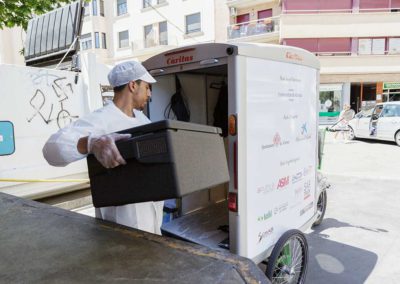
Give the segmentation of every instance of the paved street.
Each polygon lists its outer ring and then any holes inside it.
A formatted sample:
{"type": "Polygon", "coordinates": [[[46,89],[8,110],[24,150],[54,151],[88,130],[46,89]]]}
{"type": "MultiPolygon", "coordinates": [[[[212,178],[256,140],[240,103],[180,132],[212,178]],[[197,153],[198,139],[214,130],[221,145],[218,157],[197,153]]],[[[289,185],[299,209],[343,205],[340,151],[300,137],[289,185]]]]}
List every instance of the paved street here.
{"type": "Polygon", "coordinates": [[[374,142],[366,140],[334,143],[332,139],[333,133],[327,133],[322,169],[330,181],[332,187],[328,191],[328,205],[324,222],[308,234],[310,249],[310,257],[307,283],[349,283],[353,284],[364,283],[400,283],[400,177],[399,173],[400,165],[400,148],[393,143],[385,142],[374,142]]]}

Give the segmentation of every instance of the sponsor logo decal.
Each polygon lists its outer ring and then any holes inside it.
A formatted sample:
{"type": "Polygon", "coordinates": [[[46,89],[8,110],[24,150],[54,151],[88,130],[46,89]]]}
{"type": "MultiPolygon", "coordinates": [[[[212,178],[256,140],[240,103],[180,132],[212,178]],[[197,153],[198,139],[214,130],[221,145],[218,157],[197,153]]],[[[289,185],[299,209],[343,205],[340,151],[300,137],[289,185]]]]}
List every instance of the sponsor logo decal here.
{"type": "Polygon", "coordinates": [[[258,216],[257,219],[257,221],[265,221],[271,218],[272,216],[272,210],[267,211],[269,212],[263,214],[262,216],[258,216]]]}
{"type": "Polygon", "coordinates": [[[288,114],[286,114],[283,116],[283,120],[294,120],[298,119],[298,115],[288,114]]]}
{"type": "Polygon", "coordinates": [[[301,216],[303,215],[313,207],[313,202],[310,203],[302,209],[300,211],[300,216],[301,216]]]}
{"type": "Polygon", "coordinates": [[[263,150],[274,147],[277,147],[289,144],[289,141],[285,141],[283,140],[278,132],[277,131],[272,140],[272,144],[262,145],[261,144],[261,149],[263,150]]]}
{"type": "Polygon", "coordinates": [[[302,180],[303,176],[303,171],[300,171],[298,172],[294,175],[292,177],[292,184],[294,184],[302,180]]]}
{"type": "Polygon", "coordinates": [[[303,187],[299,187],[295,188],[295,198],[298,199],[299,199],[300,196],[303,197],[303,193],[304,191],[303,187]]]}
{"type": "Polygon", "coordinates": [[[303,59],[299,54],[292,52],[286,52],[285,58],[286,57],[288,59],[298,61],[300,62],[304,60],[303,59]]]}
{"type": "Polygon", "coordinates": [[[269,227],[271,228],[268,228],[264,231],[259,233],[258,236],[258,243],[261,243],[262,240],[266,238],[272,234],[274,230],[273,227],[269,227]]]}
{"type": "Polygon", "coordinates": [[[288,206],[288,202],[286,202],[274,208],[274,215],[280,214],[281,213],[287,210],[288,206]]]}
{"type": "Polygon", "coordinates": [[[181,55],[180,56],[170,57],[167,60],[167,65],[172,65],[181,63],[185,63],[193,61],[193,56],[191,55],[187,56],[181,55]]]}
{"type": "Polygon", "coordinates": [[[282,189],[289,185],[290,179],[288,175],[287,177],[285,177],[281,178],[278,182],[277,189],[279,189],[277,190],[282,189]]]}
{"type": "Polygon", "coordinates": [[[312,173],[313,168],[314,167],[310,165],[310,166],[304,168],[303,171],[303,176],[307,176],[312,173]]]}
{"type": "Polygon", "coordinates": [[[260,194],[267,194],[271,192],[275,189],[275,183],[270,183],[272,184],[268,184],[258,187],[257,189],[257,193],[260,194]]]}
{"type": "Polygon", "coordinates": [[[304,184],[303,190],[304,194],[304,200],[308,199],[311,195],[311,181],[306,181],[304,184]]]}
{"type": "Polygon", "coordinates": [[[282,161],[280,162],[280,166],[289,166],[293,164],[295,164],[301,159],[299,158],[293,158],[293,159],[282,161]]]}
{"type": "Polygon", "coordinates": [[[300,130],[300,135],[296,137],[296,141],[301,141],[311,139],[311,134],[308,133],[308,127],[306,122],[302,124],[300,130]]]}
{"type": "Polygon", "coordinates": [[[275,146],[279,146],[281,143],[281,138],[279,133],[276,133],[274,137],[273,138],[273,143],[275,146]]]}

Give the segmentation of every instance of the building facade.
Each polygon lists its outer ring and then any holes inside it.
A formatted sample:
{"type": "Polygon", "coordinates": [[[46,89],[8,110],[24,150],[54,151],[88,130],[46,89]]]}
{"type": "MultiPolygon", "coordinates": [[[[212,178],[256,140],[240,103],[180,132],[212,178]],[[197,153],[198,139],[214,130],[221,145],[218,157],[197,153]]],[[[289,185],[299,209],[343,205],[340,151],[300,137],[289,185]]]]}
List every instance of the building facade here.
{"type": "Polygon", "coordinates": [[[85,14],[81,37],[81,52],[95,52],[98,59],[102,62],[110,64],[130,59],[142,61],[162,51],[180,46],[205,42],[226,41],[226,33],[220,33],[221,28],[226,26],[228,18],[228,9],[223,0],[136,0],[94,0],[85,3],[85,14]]]}

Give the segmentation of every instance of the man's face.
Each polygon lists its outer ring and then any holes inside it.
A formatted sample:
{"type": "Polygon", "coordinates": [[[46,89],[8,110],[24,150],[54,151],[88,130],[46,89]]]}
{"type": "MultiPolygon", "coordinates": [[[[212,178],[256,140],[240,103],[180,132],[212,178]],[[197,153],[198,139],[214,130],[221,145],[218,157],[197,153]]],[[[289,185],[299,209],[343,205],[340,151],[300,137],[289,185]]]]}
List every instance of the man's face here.
{"type": "Polygon", "coordinates": [[[140,81],[140,83],[135,82],[136,88],[136,93],[134,97],[135,104],[136,108],[140,110],[144,110],[147,103],[151,96],[151,86],[149,83],[142,81],[140,81]]]}

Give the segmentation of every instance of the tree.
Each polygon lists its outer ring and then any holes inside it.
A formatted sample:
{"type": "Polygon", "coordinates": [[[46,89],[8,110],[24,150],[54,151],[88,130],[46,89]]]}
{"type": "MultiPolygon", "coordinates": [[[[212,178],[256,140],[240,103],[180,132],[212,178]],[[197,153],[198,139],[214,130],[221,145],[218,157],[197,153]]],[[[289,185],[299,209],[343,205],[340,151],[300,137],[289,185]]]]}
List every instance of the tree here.
{"type": "Polygon", "coordinates": [[[73,0],[0,0],[0,29],[7,27],[21,26],[26,30],[28,22],[34,15],[38,15],[43,14],[61,6],[63,4],[67,4],[73,2],[73,0]]]}

